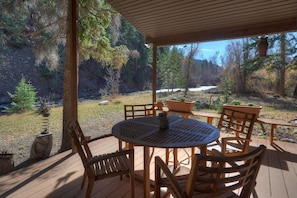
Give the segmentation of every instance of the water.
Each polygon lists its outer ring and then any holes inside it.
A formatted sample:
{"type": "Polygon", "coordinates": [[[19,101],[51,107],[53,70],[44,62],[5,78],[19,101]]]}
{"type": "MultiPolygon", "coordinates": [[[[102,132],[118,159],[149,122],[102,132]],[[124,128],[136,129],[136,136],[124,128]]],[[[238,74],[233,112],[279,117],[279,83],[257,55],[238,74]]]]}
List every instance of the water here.
{"type": "MultiPolygon", "coordinates": [[[[189,88],[189,91],[202,91],[207,90],[218,87],[216,86],[200,86],[202,87],[194,88],[189,88]]],[[[174,91],[173,92],[179,91],[183,91],[186,89],[180,88],[176,88],[172,90],[174,91]]],[[[168,92],[168,89],[163,89],[155,91],[158,93],[163,92],[168,92]]],[[[173,91],[171,90],[173,89],[169,89],[169,92],[173,91]]]]}

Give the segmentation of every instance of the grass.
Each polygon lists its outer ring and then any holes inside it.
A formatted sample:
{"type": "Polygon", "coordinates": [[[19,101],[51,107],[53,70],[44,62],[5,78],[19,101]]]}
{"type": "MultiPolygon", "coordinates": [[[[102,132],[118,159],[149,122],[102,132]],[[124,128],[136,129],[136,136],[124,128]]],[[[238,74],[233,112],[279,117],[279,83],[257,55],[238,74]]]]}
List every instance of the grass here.
{"type": "MultiPolygon", "coordinates": [[[[123,118],[123,104],[132,104],[151,103],[152,93],[142,93],[138,94],[123,95],[109,100],[109,104],[105,105],[99,105],[100,100],[90,100],[79,102],[78,107],[78,117],[81,124],[83,126],[93,125],[94,129],[99,125],[108,131],[115,122],[112,122],[123,118]],[[112,118],[117,117],[117,120],[112,118]]],[[[33,136],[43,131],[42,122],[42,116],[33,111],[24,113],[7,115],[0,116],[0,120],[1,128],[0,126],[1,141],[9,141],[20,137],[33,136]]],[[[294,108],[290,105],[284,105],[280,102],[270,102],[272,101],[266,102],[258,98],[244,97],[236,98],[244,104],[252,103],[255,105],[262,105],[263,107],[261,113],[264,117],[271,118],[288,120],[296,116],[296,104],[294,108]],[[282,106],[288,107],[290,108],[281,108],[282,106]]],[[[51,107],[50,124],[49,128],[52,133],[59,133],[62,129],[62,106],[51,107]]],[[[223,96],[207,94],[203,92],[190,92],[186,98],[190,100],[200,101],[209,104],[210,98],[214,99],[218,97],[222,98],[223,96]]],[[[164,100],[173,98],[173,95],[161,93],[157,95],[157,100],[166,101],[164,100]]],[[[179,92],[179,93],[174,94],[174,98],[184,98],[183,93],[179,92]]],[[[216,110],[204,109],[202,111],[216,112],[216,110]]]]}
{"type": "MultiPolygon", "coordinates": [[[[123,118],[123,104],[132,104],[151,103],[152,93],[142,93],[138,94],[123,95],[109,100],[109,104],[105,105],[99,105],[100,100],[90,100],[79,102],[78,107],[78,116],[82,126],[86,126],[91,123],[95,125],[102,125],[106,128],[110,128],[114,123],[112,117],[119,117],[123,118]]],[[[1,126],[0,128],[1,140],[8,141],[17,138],[35,135],[39,133],[43,130],[42,125],[42,116],[33,111],[23,113],[0,116],[0,122],[1,126]]],[[[284,105],[285,102],[275,101],[277,102],[266,102],[260,98],[245,97],[235,98],[245,104],[252,103],[255,105],[262,105],[263,107],[261,113],[264,117],[288,120],[296,116],[296,104],[284,105]]],[[[62,106],[51,107],[50,124],[50,132],[61,132],[62,128],[62,106]]],[[[190,92],[187,97],[188,100],[198,100],[209,105],[210,98],[214,99],[218,97],[222,98],[223,96],[207,94],[203,92],[190,92]]],[[[173,95],[161,93],[157,95],[157,100],[166,101],[164,100],[173,98],[173,95]]],[[[179,92],[179,93],[174,94],[174,98],[184,98],[183,93],[179,92]]],[[[205,111],[215,112],[217,110],[203,109],[205,111]]]]}
{"type": "MultiPolygon", "coordinates": [[[[78,107],[78,117],[80,122],[83,127],[91,123],[95,123],[96,125],[103,124],[106,128],[111,127],[113,123],[111,120],[112,117],[119,115],[123,118],[123,104],[142,103],[151,103],[151,94],[145,93],[146,94],[141,94],[125,96],[119,96],[115,99],[111,99],[111,102],[107,105],[99,105],[99,100],[91,100],[79,102],[78,107]]],[[[30,136],[34,136],[39,133],[43,131],[42,120],[42,116],[36,113],[36,111],[30,111],[30,112],[10,114],[11,115],[4,115],[0,116],[0,126],[1,141],[10,141],[14,139],[19,138],[30,136]]],[[[50,124],[49,129],[51,133],[58,133],[62,131],[62,106],[51,107],[50,114],[50,124]]]]}

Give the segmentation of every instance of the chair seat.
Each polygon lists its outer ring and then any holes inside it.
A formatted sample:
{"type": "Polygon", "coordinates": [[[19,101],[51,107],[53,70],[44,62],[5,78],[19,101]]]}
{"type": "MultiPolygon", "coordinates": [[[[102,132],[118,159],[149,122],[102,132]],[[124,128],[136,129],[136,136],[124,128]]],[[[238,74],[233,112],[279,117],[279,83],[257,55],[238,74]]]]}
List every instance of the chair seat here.
{"type": "MultiPolygon", "coordinates": [[[[235,153],[242,152],[242,148],[240,148],[238,144],[235,143],[233,144],[230,143],[226,145],[226,151],[225,149],[224,154],[233,153],[235,153]]],[[[223,151],[222,150],[222,144],[219,142],[215,142],[217,141],[213,142],[207,145],[207,148],[209,152],[213,150],[223,151]]]]}
{"type": "Polygon", "coordinates": [[[88,163],[84,165],[87,166],[92,165],[96,177],[104,178],[107,177],[112,177],[116,175],[129,173],[130,168],[129,164],[129,160],[127,156],[125,151],[118,151],[116,152],[102,155],[96,156],[90,159],[88,163]]]}

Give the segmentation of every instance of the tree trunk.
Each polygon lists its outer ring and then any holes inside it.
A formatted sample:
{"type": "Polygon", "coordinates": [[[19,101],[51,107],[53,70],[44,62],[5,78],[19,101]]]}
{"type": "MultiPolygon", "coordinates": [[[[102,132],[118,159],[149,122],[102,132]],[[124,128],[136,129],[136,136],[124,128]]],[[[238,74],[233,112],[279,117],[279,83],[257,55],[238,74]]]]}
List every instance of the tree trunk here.
{"type": "Polygon", "coordinates": [[[190,74],[189,76],[190,70],[190,58],[189,56],[187,63],[188,61],[186,68],[187,66],[186,71],[186,78],[185,87],[185,91],[184,95],[186,96],[188,92],[189,88],[190,74]]]}
{"type": "Polygon", "coordinates": [[[285,55],[286,49],[286,43],[285,45],[286,39],[286,34],[282,33],[284,34],[281,34],[281,61],[282,59],[281,67],[279,75],[279,81],[278,85],[279,83],[278,91],[279,95],[284,96],[285,96],[285,72],[286,68],[285,70],[286,64],[285,65],[286,57],[286,53],[285,55]]]}
{"type": "Polygon", "coordinates": [[[297,85],[296,84],[294,91],[294,95],[293,93],[294,98],[297,98],[297,85]]]}
{"type": "Polygon", "coordinates": [[[66,66],[64,70],[64,75],[63,110],[63,129],[62,142],[60,150],[62,152],[70,149],[72,144],[70,135],[68,131],[68,126],[73,119],[77,119],[78,92],[78,81],[77,46],[77,32],[76,27],[77,13],[77,9],[78,5],[77,1],[68,0],[68,7],[66,40],[66,66]]]}

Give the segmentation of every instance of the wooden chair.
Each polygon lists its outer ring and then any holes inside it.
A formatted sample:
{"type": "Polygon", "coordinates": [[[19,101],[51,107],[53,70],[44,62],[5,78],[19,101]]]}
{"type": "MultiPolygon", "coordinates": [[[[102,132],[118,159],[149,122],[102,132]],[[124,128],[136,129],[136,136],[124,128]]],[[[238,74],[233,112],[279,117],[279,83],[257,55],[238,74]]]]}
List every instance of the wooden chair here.
{"type": "MultiPolygon", "coordinates": [[[[134,105],[124,105],[124,114],[125,120],[130,119],[141,117],[149,116],[153,116],[155,115],[155,111],[154,106],[153,104],[138,104],[134,105]]],[[[122,149],[123,147],[123,145],[122,140],[119,140],[119,148],[122,149]]],[[[129,148],[127,141],[124,148],[127,149],[129,148]]]]}
{"type": "Polygon", "coordinates": [[[70,124],[68,128],[74,144],[81,159],[85,170],[84,172],[83,179],[81,186],[83,189],[86,177],[88,178],[88,183],[87,190],[85,196],[87,198],[91,197],[93,186],[95,181],[116,176],[121,176],[125,174],[129,174],[130,178],[131,192],[131,197],[134,197],[134,150],[122,150],[111,153],[95,156],[93,156],[83,133],[79,124],[77,120],[73,120],[70,124]]]}
{"type": "MultiPolygon", "coordinates": [[[[232,136],[228,137],[221,138],[221,139],[207,145],[207,153],[210,153],[211,150],[214,149],[221,151],[224,155],[228,156],[235,155],[241,155],[247,153],[249,150],[249,144],[251,140],[252,131],[253,131],[254,124],[262,108],[261,106],[251,106],[229,105],[224,105],[219,122],[217,128],[222,132],[230,133],[232,136]]],[[[192,158],[196,151],[192,147],[192,158]]]]}
{"type": "Polygon", "coordinates": [[[258,174],[260,166],[262,162],[266,148],[263,144],[252,152],[239,156],[231,156],[217,155],[218,151],[212,151],[217,156],[211,155],[204,155],[196,154],[189,175],[174,176],[159,156],[155,157],[155,197],[160,198],[160,187],[167,187],[168,192],[174,196],[179,198],[198,197],[232,197],[249,198],[255,187],[256,183],[256,178],[258,174]],[[161,177],[165,175],[167,177],[161,177]]]}

